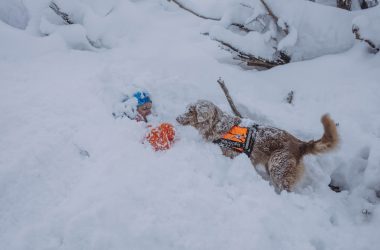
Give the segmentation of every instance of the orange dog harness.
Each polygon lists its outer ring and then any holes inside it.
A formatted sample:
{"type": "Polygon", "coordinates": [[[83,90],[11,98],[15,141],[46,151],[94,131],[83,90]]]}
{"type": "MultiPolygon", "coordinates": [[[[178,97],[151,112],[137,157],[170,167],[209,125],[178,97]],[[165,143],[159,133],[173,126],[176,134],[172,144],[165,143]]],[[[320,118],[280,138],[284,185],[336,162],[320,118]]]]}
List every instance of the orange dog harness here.
{"type": "Polygon", "coordinates": [[[245,127],[233,126],[228,132],[224,134],[222,138],[215,140],[214,143],[216,143],[225,148],[229,148],[236,151],[241,153],[245,153],[249,156],[251,153],[253,148],[255,127],[245,127]]]}

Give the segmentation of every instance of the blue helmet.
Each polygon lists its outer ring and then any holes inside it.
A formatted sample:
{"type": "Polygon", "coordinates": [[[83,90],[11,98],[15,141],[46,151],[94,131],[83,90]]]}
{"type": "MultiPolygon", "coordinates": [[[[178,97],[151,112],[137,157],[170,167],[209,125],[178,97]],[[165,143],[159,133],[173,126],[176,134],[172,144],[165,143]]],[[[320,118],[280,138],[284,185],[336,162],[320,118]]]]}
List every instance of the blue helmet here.
{"type": "Polygon", "coordinates": [[[149,93],[142,91],[138,91],[133,94],[133,95],[137,100],[137,107],[138,107],[146,103],[152,103],[152,101],[151,101],[149,93]]]}

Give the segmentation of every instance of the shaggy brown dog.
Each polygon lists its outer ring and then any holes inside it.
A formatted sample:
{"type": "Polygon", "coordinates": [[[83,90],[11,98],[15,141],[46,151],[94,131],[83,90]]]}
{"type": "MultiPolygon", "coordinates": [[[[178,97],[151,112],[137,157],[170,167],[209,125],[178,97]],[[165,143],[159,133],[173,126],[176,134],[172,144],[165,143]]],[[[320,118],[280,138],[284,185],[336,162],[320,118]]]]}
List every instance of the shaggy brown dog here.
{"type": "MultiPolygon", "coordinates": [[[[271,127],[262,126],[258,126],[255,133],[253,149],[249,156],[251,161],[254,166],[260,164],[264,165],[271,180],[277,191],[286,190],[291,192],[302,176],[304,169],[302,161],[302,157],[307,154],[316,154],[326,152],[335,148],[338,143],[338,136],[336,126],[333,120],[326,114],[322,116],[321,121],[324,127],[324,133],[321,139],[314,141],[305,142],[300,140],[283,130],[271,127]]],[[[211,102],[203,100],[200,100],[188,106],[188,110],[183,114],[175,119],[182,125],[188,125],[192,126],[198,130],[205,140],[212,142],[223,137],[224,134],[229,131],[232,127],[241,123],[241,119],[230,115],[224,112],[211,102]]],[[[240,153],[228,148],[222,148],[223,154],[232,158],[240,153]]]]}

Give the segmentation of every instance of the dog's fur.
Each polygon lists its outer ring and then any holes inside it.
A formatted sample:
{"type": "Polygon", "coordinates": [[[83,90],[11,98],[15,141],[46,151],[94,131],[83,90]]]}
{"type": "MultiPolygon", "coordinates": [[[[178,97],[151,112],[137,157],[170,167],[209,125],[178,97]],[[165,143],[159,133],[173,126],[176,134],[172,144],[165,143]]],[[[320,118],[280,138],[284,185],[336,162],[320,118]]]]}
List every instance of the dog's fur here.
{"type": "MultiPolygon", "coordinates": [[[[314,141],[305,142],[300,140],[283,130],[271,127],[262,126],[258,126],[255,136],[253,150],[249,157],[252,163],[255,167],[259,164],[264,165],[272,183],[278,191],[285,190],[292,191],[302,176],[304,168],[302,161],[302,157],[307,154],[316,154],[330,151],[336,147],[339,141],[336,126],[333,120],[326,114],[322,116],[321,121],[324,127],[324,133],[321,139],[314,141]]],[[[241,124],[241,119],[230,115],[224,112],[211,102],[203,100],[200,100],[188,106],[188,110],[183,114],[177,117],[176,121],[182,125],[190,125],[197,129],[204,139],[211,142],[220,138],[234,126],[241,124]]],[[[223,154],[232,158],[240,153],[226,148],[222,148],[223,154]]]]}

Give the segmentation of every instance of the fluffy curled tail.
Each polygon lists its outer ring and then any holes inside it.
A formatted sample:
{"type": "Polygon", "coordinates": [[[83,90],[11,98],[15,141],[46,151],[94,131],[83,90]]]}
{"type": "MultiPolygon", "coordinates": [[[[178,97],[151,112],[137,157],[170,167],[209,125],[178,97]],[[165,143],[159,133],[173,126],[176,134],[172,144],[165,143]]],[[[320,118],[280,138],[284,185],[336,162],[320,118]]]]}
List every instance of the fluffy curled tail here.
{"type": "Polygon", "coordinates": [[[321,139],[315,141],[313,140],[307,142],[303,145],[304,149],[303,147],[304,154],[315,154],[327,152],[334,149],[337,145],[339,141],[336,125],[334,121],[330,118],[328,114],[326,114],[322,116],[321,121],[323,125],[324,129],[324,133],[321,139]]]}

